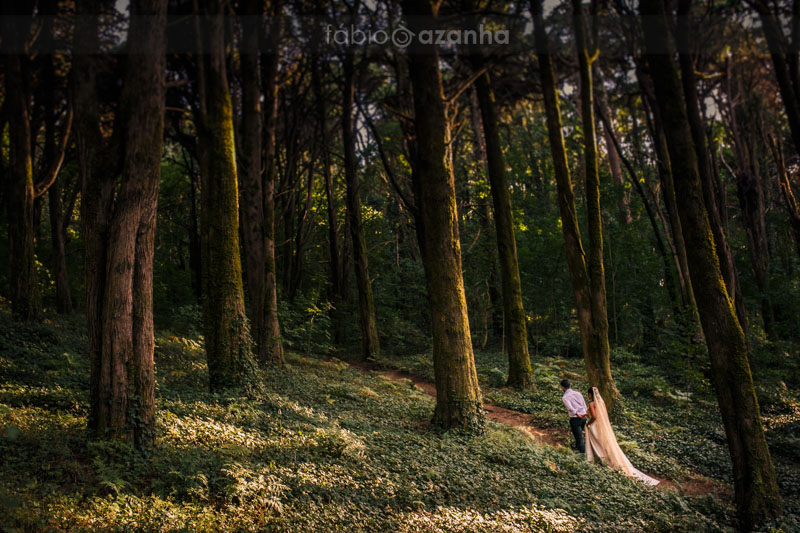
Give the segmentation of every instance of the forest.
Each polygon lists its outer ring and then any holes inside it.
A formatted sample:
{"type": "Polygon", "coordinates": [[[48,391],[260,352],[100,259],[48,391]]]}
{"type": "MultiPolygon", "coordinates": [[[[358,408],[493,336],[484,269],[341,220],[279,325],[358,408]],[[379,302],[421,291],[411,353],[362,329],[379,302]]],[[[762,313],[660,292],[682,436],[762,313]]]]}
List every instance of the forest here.
{"type": "Polygon", "coordinates": [[[5,0],[0,8],[0,500],[0,531],[251,531],[556,532],[800,531],[800,22],[800,0],[5,0]]]}

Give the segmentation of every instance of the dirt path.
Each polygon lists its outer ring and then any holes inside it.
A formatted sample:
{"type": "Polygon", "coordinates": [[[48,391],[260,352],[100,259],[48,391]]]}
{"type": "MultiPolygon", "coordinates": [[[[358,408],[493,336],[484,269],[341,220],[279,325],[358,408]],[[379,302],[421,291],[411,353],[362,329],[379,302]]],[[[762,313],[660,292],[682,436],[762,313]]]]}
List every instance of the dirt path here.
{"type": "MultiPolygon", "coordinates": [[[[543,428],[535,426],[531,415],[484,402],[484,408],[488,419],[515,428],[532,440],[549,445],[559,447],[569,446],[571,435],[566,429],[543,428]]],[[[680,480],[660,479],[658,487],[663,490],[672,490],[677,491],[686,496],[695,497],[710,495],[727,502],[732,501],[732,493],[730,487],[721,484],[705,477],[697,476],[680,480]]],[[[394,381],[409,381],[430,396],[435,398],[436,392],[434,384],[408,372],[399,370],[381,368],[375,364],[349,361],[350,365],[360,369],[363,373],[376,372],[394,381]]]]}
{"type": "MultiPolygon", "coordinates": [[[[483,406],[488,419],[496,422],[514,427],[530,438],[554,446],[563,447],[569,443],[569,433],[565,430],[540,428],[532,425],[532,415],[515,411],[484,402],[483,406]]],[[[372,369],[360,364],[356,364],[363,371],[373,370],[390,379],[397,381],[408,380],[432,397],[436,396],[435,385],[405,371],[393,370],[380,370],[372,369]]]]}

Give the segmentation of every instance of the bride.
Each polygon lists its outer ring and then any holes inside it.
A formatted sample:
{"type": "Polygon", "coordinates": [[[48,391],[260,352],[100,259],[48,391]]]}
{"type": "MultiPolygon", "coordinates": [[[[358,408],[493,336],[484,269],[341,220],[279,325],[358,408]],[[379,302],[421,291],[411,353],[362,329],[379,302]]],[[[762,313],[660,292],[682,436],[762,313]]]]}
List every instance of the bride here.
{"type": "Polygon", "coordinates": [[[588,461],[593,462],[597,459],[611,467],[622,471],[627,475],[638,479],[648,485],[654,486],[658,484],[659,480],[650,477],[634,468],[620,448],[609,420],[605,404],[596,387],[591,387],[588,392],[590,402],[588,406],[591,419],[586,426],[586,457],[588,461]]]}

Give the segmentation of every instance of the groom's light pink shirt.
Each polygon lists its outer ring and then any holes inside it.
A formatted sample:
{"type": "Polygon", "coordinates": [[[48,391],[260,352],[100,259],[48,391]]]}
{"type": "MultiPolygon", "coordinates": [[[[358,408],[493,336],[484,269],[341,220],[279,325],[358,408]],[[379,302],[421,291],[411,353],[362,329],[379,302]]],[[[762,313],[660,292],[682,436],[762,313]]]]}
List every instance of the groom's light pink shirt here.
{"type": "Polygon", "coordinates": [[[567,389],[563,395],[562,399],[568,411],[569,417],[575,417],[586,414],[587,410],[586,404],[582,395],[578,392],[572,389],[567,389]]]}

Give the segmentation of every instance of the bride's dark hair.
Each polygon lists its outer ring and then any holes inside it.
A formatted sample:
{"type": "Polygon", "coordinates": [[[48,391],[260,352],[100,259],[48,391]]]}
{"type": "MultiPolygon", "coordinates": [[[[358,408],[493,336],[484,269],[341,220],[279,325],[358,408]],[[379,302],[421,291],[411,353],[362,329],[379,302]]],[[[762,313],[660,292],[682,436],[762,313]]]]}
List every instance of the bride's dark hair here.
{"type": "Polygon", "coordinates": [[[588,397],[593,400],[594,398],[593,391],[593,387],[590,387],[588,390],[588,397]]]}

